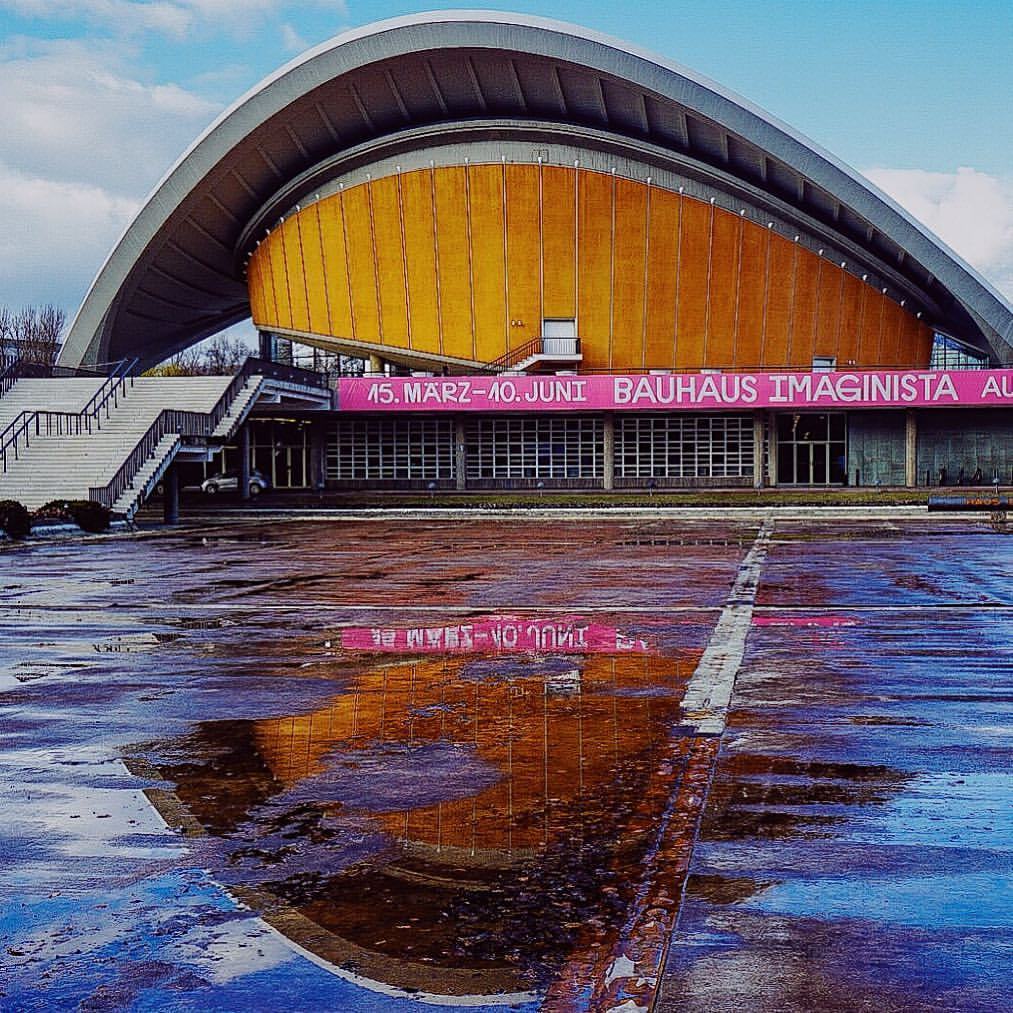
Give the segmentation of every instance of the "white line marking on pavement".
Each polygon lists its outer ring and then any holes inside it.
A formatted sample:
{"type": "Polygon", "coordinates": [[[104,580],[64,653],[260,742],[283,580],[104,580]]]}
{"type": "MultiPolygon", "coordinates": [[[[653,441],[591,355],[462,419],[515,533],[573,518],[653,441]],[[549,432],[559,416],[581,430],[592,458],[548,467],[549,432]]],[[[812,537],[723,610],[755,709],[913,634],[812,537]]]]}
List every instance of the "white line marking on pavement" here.
{"type": "Polygon", "coordinates": [[[764,522],[752,547],[743,560],[725,606],[689,683],[682,702],[686,723],[693,725],[698,733],[720,735],[723,731],[736,677],[744,655],[746,639],[750,630],[761,571],[766,558],[774,525],[769,516],[764,522]]]}

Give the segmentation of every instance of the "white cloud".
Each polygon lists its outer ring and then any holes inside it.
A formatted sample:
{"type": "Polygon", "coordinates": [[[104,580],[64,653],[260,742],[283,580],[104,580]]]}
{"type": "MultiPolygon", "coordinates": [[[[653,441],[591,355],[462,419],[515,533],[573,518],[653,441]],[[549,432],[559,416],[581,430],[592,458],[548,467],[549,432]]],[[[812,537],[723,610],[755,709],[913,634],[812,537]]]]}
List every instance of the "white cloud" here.
{"type": "Polygon", "coordinates": [[[302,52],[309,48],[309,44],[290,24],[286,23],[281,27],[282,39],[282,47],[286,53],[297,54],[302,52]]]}
{"type": "Polygon", "coordinates": [[[1013,177],[997,177],[966,166],[953,173],[931,172],[920,170],[878,168],[866,170],[865,175],[977,269],[1008,297],[1013,299],[1013,177]]]}
{"type": "Polygon", "coordinates": [[[217,112],[219,106],[174,84],[149,84],[132,78],[111,48],[70,42],[55,42],[38,44],[28,52],[0,53],[0,108],[4,108],[4,128],[0,135],[0,161],[32,177],[95,185],[125,195],[138,196],[150,189],[175,159],[217,112]]]}
{"type": "Polygon", "coordinates": [[[0,220],[5,223],[0,233],[0,304],[55,303],[72,312],[80,302],[94,274],[139,206],[137,199],[117,195],[93,184],[58,181],[28,175],[0,162],[0,220]]]}
{"type": "MultiPolygon", "coordinates": [[[[24,17],[65,21],[79,20],[106,27],[121,35],[129,35],[141,32],[153,32],[177,39],[192,36],[199,28],[210,27],[218,28],[229,34],[241,33],[257,23],[278,15],[287,8],[299,7],[283,0],[22,0],[0,0],[0,9],[7,8],[24,17]]],[[[318,0],[315,5],[329,8],[340,17],[345,18],[348,12],[345,0],[318,0]]]]}

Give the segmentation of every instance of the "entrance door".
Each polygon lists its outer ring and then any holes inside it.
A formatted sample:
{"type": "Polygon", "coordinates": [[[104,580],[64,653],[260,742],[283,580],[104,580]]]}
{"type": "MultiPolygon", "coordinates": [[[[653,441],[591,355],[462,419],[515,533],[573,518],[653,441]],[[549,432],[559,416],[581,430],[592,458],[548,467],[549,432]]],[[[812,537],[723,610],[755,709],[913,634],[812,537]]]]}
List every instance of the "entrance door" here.
{"type": "Polygon", "coordinates": [[[797,485],[838,485],[846,482],[846,420],[843,413],[780,415],[777,420],[778,483],[797,485]]]}

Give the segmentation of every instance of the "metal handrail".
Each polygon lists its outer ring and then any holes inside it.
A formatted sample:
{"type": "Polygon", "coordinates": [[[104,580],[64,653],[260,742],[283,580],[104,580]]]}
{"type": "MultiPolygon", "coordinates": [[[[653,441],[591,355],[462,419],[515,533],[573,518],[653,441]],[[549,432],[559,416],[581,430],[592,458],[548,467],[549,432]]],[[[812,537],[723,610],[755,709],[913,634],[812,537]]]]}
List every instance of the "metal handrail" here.
{"type": "MultiPolygon", "coordinates": [[[[110,399],[118,406],[119,392],[125,385],[129,374],[138,362],[137,358],[120,360],[92,397],[79,412],[65,412],[42,409],[23,410],[0,434],[0,469],[5,474],[8,466],[8,452],[12,450],[15,461],[19,459],[18,442],[23,436],[25,448],[30,446],[30,434],[34,421],[34,435],[79,435],[83,431],[92,432],[92,426],[101,429],[101,414],[103,407],[108,420],[110,399]],[[42,422],[46,420],[44,433],[42,422]]],[[[12,368],[17,373],[17,362],[12,368]]],[[[131,387],[134,377],[129,376],[131,387]]]]}
{"type": "Polygon", "coordinates": [[[27,410],[19,413],[0,435],[0,469],[5,474],[8,468],[8,454],[13,452],[15,462],[20,458],[18,447],[19,440],[24,436],[24,447],[30,446],[30,434],[34,426],[34,436],[78,435],[83,431],[91,432],[93,416],[89,413],[64,412],[44,410],[27,410]]]}
{"type": "Polygon", "coordinates": [[[537,354],[537,350],[540,350],[543,338],[540,336],[517,348],[511,349],[497,359],[485,364],[485,368],[494,371],[500,371],[508,369],[513,365],[532,354],[537,354]]]}
{"type": "Polygon", "coordinates": [[[130,485],[140,469],[152,454],[163,437],[171,433],[183,436],[210,436],[217,423],[213,422],[211,413],[196,412],[174,409],[163,409],[148,429],[140,438],[113,477],[104,487],[89,487],[89,498],[111,508],[119,497],[130,485]]]}
{"type": "Polygon", "coordinates": [[[11,389],[18,378],[19,369],[21,362],[21,358],[14,358],[6,363],[0,373],[0,396],[4,395],[11,389]]]}
{"type": "Polygon", "coordinates": [[[111,509],[119,497],[131,484],[143,465],[153,453],[160,440],[171,432],[183,437],[211,436],[231,409],[236,397],[250,376],[263,375],[258,367],[262,361],[249,356],[212,408],[208,413],[171,409],[163,409],[139,440],[110,481],[103,487],[89,487],[89,498],[97,501],[111,509]]]}
{"type": "Polygon", "coordinates": [[[253,375],[261,375],[266,378],[296,383],[325,390],[329,389],[328,377],[325,373],[264,359],[254,356],[249,356],[244,361],[237,374],[246,377],[253,375]]]}
{"type": "Polygon", "coordinates": [[[545,346],[547,341],[564,341],[573,342],[573,352],[575,356],[579,356],[581,343],[579,337],[547,337],[543,335],[533,339],[521,346],[510,350],[497,359],[485,364],[482,368],[498,372],[507,370],[529,356],[542,353],[551,355],[557,353],[545,353],[545,346]]]}

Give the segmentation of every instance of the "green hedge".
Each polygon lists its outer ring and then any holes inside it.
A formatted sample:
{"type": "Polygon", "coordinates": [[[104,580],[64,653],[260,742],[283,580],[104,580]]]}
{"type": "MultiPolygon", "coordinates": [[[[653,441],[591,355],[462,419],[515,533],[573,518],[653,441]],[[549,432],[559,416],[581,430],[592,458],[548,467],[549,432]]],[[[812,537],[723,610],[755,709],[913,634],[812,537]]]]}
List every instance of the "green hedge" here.
{"type": "Polygon", "coordinates": [[[86,500],[55,500],[46,504],[34,512],[34,520],[55,520],[75,523],[84,531],[91,533],[102,533],[109,529],[111,513],[109,509],[96,501],[86,500]]]}
{"type": "Polygon", "coordinates": [[[0,527],[11,539],[23,539],[31,532],[31,516],[28,511],[20,502],[13,500],[1,500],[0,505],[0,527]]]}

